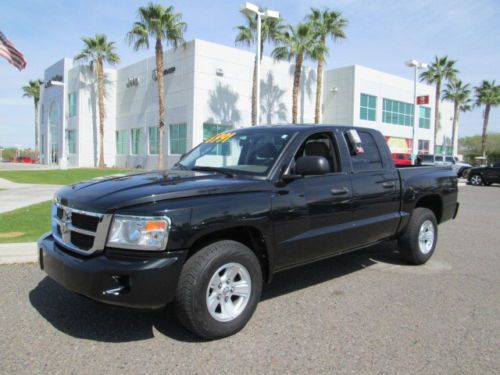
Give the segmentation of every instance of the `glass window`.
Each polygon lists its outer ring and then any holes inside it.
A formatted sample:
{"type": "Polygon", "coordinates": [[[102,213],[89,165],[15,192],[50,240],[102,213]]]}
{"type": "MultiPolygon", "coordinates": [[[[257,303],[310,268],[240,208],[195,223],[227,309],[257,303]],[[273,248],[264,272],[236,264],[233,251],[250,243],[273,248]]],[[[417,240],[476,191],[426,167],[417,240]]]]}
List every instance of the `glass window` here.
{"type": "Polygon", "coordinates": [[[75,154],[76,152],[76,130],[68,130],[67,133],[67,137],[68,153],[71,154],[75,154]]]}
{"type": "MultiPolygon", "coordinates": [[[[231,130],[233,126],[229,125],[203,123],[203,139],[206,140],[212,137],[225,131],[231,130]]],[[[228,150],[227,149],[227,145],[223,144],[220,144],[211,151],[214,155],[223,155],[227,154],[228,150]]]]}
{"type": "Polygon", "coordinates": [[[419,127],[429,129],[430,127],[431,108],[429,107],[420,106],[419,111],[419,127]]]}
{"type": "Polygon", "coordinates": [[[73,117],[76,116],[76,109],[77,105],[76,100],[76,93],[69,93],[68,96],[68,113],[69,117],[73,117]]]}
{"type": "Polygon", "coordinates": [[[418,143],[418,152],[421,154],[428,154],[429,152],[429,141],[427,140],[419,140],[418,143]]]}
{"type": "Polygon", "coordinates": [[[364,152],[359,152],[355,155],[352,156],[353,169],[357,172],[375,170],[383,168],[381,156],[377,145],[372,135],[366,132],[358,131],[358,133],[361,139],[362,151],[364,152]]]}
{"type": "Polygon", "coordinates": [[[383,105],[382,120],[384,123],[395,124],[399,125],[412,126],[413,122],[413,105],[409,103],[402,102],[384,98],[383,101],[383,105]]]}
{"type": "Polygon", "coordinates": [[[295,156],[295,161],[304,156],[322,156],[326,158],[328,162],[330,172],[340,172],[340,168],[337,156],[336,148],[332,140],[330,133],[317,133],[310,136],[306,139],[298,150],[295,156]]]}
{"type": "Polygon", "coordinates": [[[287,143],[295,132],[291,130],[273,129],[246,128],[230,132],[226,132],[209,138],[188,153],[177,165],[177,169],[201,170],[205,169],[209,172],[215,169],[235,173],[250,175],[266,175],[273,166],[287,143]],[[220,146],[225,146],[223,154],[214,152],[215,149],[220,146]]]}
{"type": "Polygon", "coordinates": [[[369,95],[365,94],[361,94],[360,103],[360,119],[363,120],[376,121],[376,96],[369,95]]]}
{"type": "Polygon", "coordinates": [[[435,156],[435,161],[442,162],[443,161],[443,157],[441,156],[435,156]]]}
{"type": "Polygon", "coordinates": [[[178,124],[170,124],[170,154],[179,154],[181,155],[187,152],[187,124],[183,123],[178,124]]]}
{"type": "Polygon", "coordinates": [[[158,154],[159,152],[159,127],[149,127],[148,130],[149,150],[149,154],[158,154]]]}
{"type": "Polygon", "coordinates": [[[138,128],[134,129],[131,129],[131,154],[134,155],[143,155],[144,153],[144,133],[142,128],[138,128]]]}
{"type": "Polygon", "coordinates": [[[119,155],[128,155],[129,151],[129,131],[127,130],[119,130],[121,131],[116,131],[116,153],[119,155]]]}

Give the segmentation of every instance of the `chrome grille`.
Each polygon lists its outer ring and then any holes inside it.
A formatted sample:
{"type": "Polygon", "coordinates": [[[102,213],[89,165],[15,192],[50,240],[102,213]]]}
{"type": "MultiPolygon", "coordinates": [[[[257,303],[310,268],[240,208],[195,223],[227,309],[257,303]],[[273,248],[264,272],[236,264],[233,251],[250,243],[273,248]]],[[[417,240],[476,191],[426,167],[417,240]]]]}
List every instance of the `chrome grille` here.
{"type": "Polygon", "coordinates": [[[88,255],[104,249],[108,230],[112,217],[110,214],[100,214],[74,209],[63,205],[56,201],[53,205],[52,212],[52,233],[57,243],[65,248],[78,253],[88,255]]]}

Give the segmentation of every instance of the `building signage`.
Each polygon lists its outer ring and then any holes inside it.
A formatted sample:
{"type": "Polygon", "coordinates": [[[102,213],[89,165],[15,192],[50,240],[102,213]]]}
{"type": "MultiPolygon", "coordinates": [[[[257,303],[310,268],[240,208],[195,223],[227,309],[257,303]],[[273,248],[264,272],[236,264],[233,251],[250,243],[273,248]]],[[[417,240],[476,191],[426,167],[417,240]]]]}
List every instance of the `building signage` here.
{"type": "MultiPolygon", "coordinates": [[[[163,74],[164,75],[170,74],[174,72],[175,72],[176,68],[174,67],[170,67],[166,69],[164,69],[163,74]]],[[[157,81],[157,71],[155,68],[152,73],[152,79],[155,81],[157,81]]]]}
{"type": "Polygon", "coordinates": [[[133,87],[137,87],[140,83],[140,79],[137,77],[128,77],[128,79],[126,85],[127,88],[133,87]]]}
{"type": "Polygon", "coordinates": [[[52,81],[61,82],[63,82],[63,76],[59,75],[56,75],[54,76],[45,82],[45,88],[47,88],[53,86],[52,81]]]}
{"type": "Polygon", "coordinates": [[[425,96],[417,96],[417,104],[420,105],[429,104],[429,96],[427,95],[423,95],[425,96]]]}

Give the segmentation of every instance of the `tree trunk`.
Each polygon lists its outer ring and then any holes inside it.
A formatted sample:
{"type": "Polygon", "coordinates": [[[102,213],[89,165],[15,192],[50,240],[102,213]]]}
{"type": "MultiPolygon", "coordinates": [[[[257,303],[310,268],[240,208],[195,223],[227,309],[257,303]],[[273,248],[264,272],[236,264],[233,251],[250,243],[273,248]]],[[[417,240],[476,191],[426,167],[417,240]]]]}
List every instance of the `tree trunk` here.
{"type": "Polygon", "coordinates": [[[99,117],[99,132],[100,136],[99,145],[99,157],[98,168],[105,168],[104,157],[104,121],[105,117],[104,94],[104,82],[103,61],[98,59],[96,62],[96,67],[98,83],[98,95],[99,117]]]}
{"type": "Polygon", "coordinates": [[[157,37],[155,49],[156,59],[157,77],[159,100],[159,136],[158,159],[158,169],[164,169],[164,142],[165,120],[165,108],[164,85],[164,64],[162,44],[161,39],[157,37]]]}
{"type": "Polygon", "coordinates": [[[321,120],[321,102],[323,82],[323,78],[324,62],[322,58],[318,59],[317,70],[316,92],[315,113],[315,118],[314,120],[315,124],[319,124],[321,120]]]}
{"type": "Polygon", "coordinates": [[[252,95],[252,101],[251,106],[252,104],[251,113],[251,120],[252,126],[256,125],[257,121],[257,100],[256,96],[257,88],[257,66],[258,60],[257,56],[255,56],[254,69],[253,74],[252,95]]]}
{"type": "Polygon", "coordinates": [[[35,118],[34,116],[35,124],[35,153],[38,154],[39,150],[39,110],[38,112],[39,104],[39,99],[34,98],[35,118]]]}
{"type": "Polygon", "coordinates": [[[293,101],[292,110],[292,123],[295,124],[297,123],[298,111],[298,101],[300,93],[300,88],[301,70],[303,59],[303,54],[299,53],[296,58],[296,61],[294,75],[293,89],[292,96],[293,101]]]}
{"type": "Polygon", "coordinates": [[[481,141],[481,156],[486,157],[487,134],[487,133],[489,118],[490,106],[491,105],[487,104],[484,111],[483,120],[482,138],[481,141]]]}
{"type": "MultiPolygon", "coordinates": [[[[317,67],[316,91],[315,114],[315,118],[314,120],[315,124],[319,124],[321,120],[321,103],[323,84],[324,59],[324,56],[320,56],[318,60],[317,67]]],[[[326,46],[326,37],[323,35],[321,38],[321,43],[326,46]]]]}
{"type": "Polygon", "coordinates": [[[437,140],[438,132],[440,129],[440,116],[439,109],[440,103],[441,87],[441,83],[439,80],[436,84],[435,103],[435,111],[434,132],[434,154],[436,154],[437,140]]]}
{"type": "MultiPolygon", "coordinates": [[[[458,149],[456,153],[455,152],[455,143],[457,132],[457,128],[459,113],[459,104],[457,100],[455,100],[454,103],[454,112],[452,128],[452,144],[453,156],[454,156],[458,153],[458,149]]],[[[457,150],[458,148],[458,143],[457,145],[457,150]]]]}

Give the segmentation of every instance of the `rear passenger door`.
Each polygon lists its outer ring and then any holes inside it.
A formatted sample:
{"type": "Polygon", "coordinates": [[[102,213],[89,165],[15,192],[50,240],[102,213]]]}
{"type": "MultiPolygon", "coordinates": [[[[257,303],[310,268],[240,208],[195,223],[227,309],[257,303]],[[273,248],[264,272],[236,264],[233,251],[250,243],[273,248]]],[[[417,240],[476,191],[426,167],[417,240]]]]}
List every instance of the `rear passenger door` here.
{"type": "Polygon", "coordinates": [[[355,241],[357,246],[362,246],[389,237],[395,233],[400,217],[400,196],[399,175],[395,167],[385,155],[389,155],[389,150],[386,144],[376,140],[373,134],[367,131],[357,130],[362,143],[362,152],[351,155],[352,171],[353,207],[353,217],[356,229],[355,241]]]}

